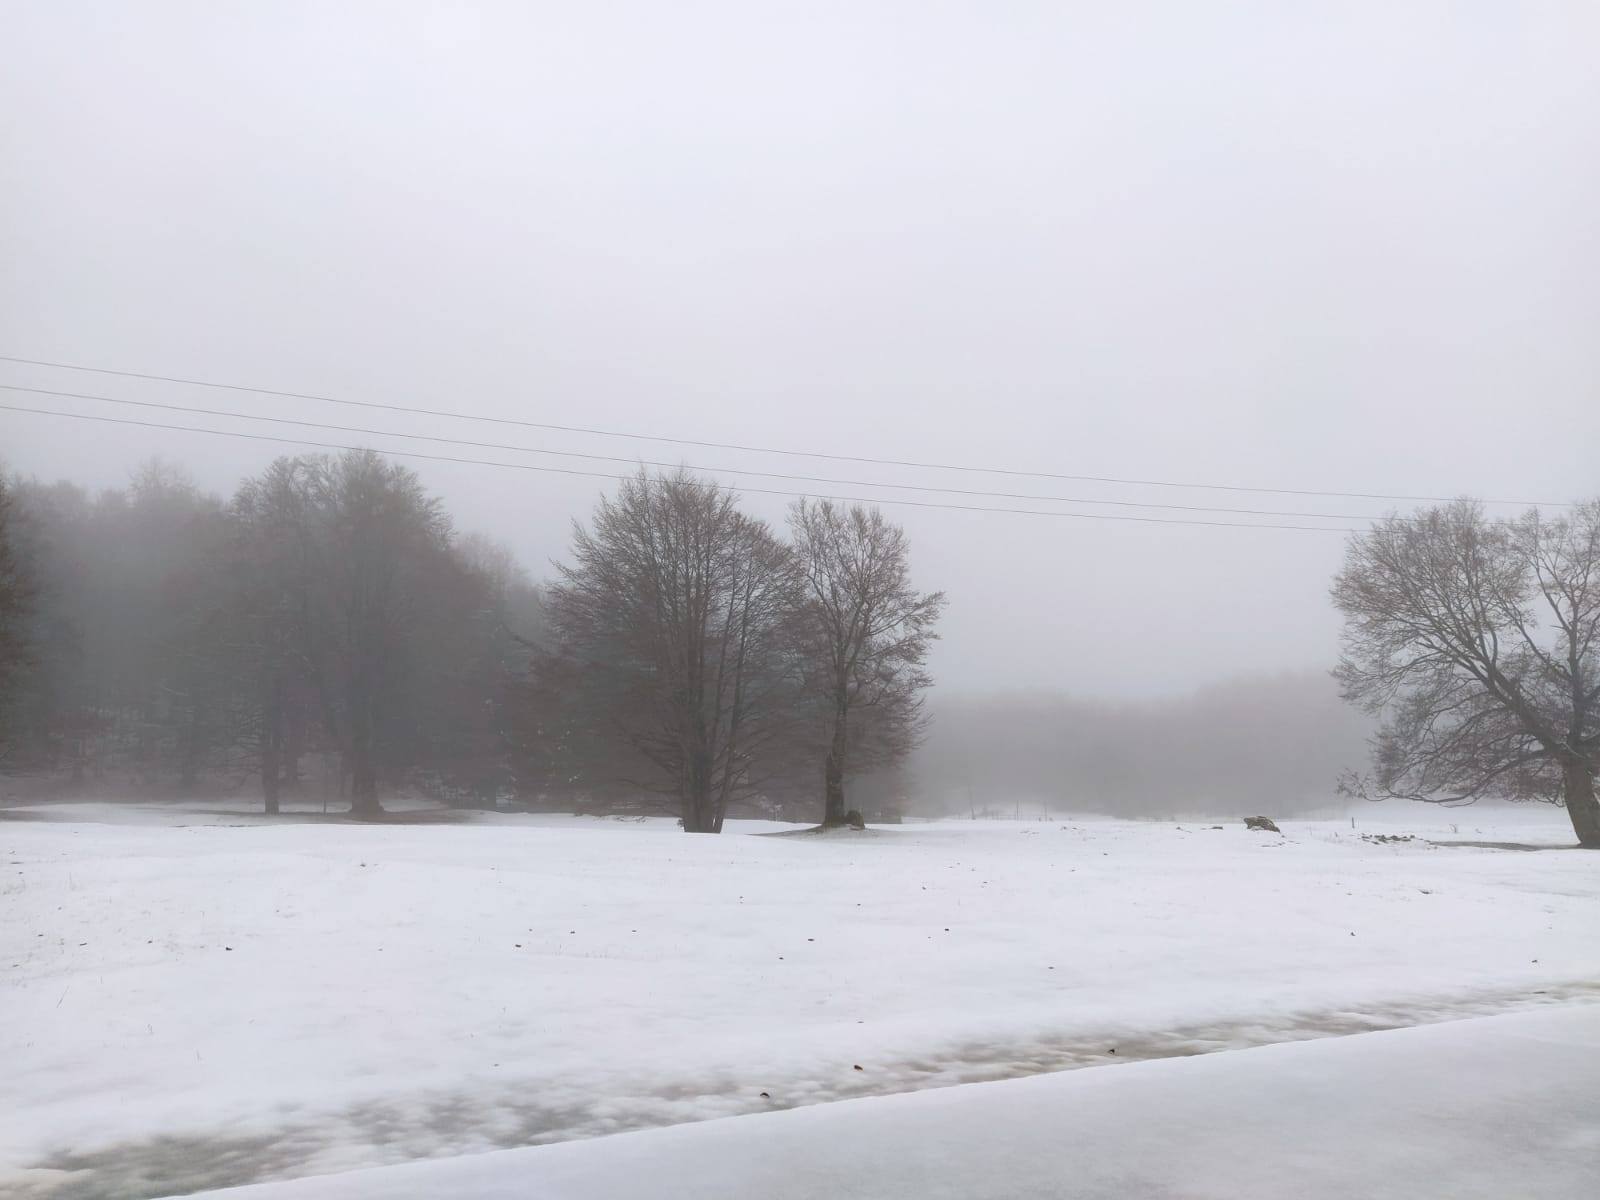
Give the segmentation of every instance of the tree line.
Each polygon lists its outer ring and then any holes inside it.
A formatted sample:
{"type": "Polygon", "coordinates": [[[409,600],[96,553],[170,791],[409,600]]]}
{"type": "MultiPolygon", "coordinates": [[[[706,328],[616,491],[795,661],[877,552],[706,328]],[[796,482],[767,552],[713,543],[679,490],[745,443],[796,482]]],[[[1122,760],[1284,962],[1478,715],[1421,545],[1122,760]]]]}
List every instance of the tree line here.
{"type": "Polygon", "coordinates": [[[0,488],[0,768],[90,786],[195,789],[256,781],[267,812],[311,786],[307,769],[323,769],[356,816],[380,815],[384,790],[405,787],[447,802],[675,811],[687,832],[719,832],[729,811],[816,812],[826,826],[847,821],[846,782],[900,768],[924,731],[928,656],[944,597],[913,588],[906,535],[874,509],[802,499],[792,507],[784,534],[742,511],[734,493],[683,471],[628,478],[574,531],[571,555],[548,584],[536,585],[502,546],[459,532],[413,472],[369,451],[281,458],[222,501],[159,462],[140,469],[128,487],[94,495],[72,485],[18,480],[0,488]]]}
{"type": "MultiPolygon", "coordinates": [[[[413,473],[369,452],[283,458],[221,501],[159,463],[141,469],[128,487],[93,495],[68,483],[0,485],[0,770],[160,790],[255,778],[270,812],[320,765],[359,816],[381,813],[380,792],[404,786],[454,804],[515,803],[675,812],[687,831],[719,831],[730,811],[814,812],[829,826],[851,817],[847,797],[891,793],[926,728],[927,657],[945,600],[912,586],[906,535],[874,508],[800,500],[780,531],[744,512],[732,491],[683,471],[628,478],[574,532],[570,554],[549,583],[536,586],[502,547],[459,532],[413,473]]],[[[1600,846],[1600,500],[1505,521],[1466,500],[1381,520],[1351,538],[1331,596],[1345,623],[1337,680],[1342,696],[1377,722],[1367,771],[1344,771],[1339,786],[1350,795],[1459,804],[1487,798],[1562,804],[1583,847],[1600,846]]],[[[1019,698],[950,707],[952,734],[926,756],[930,796],[947,810],[1018,799],[1156,815],[1239,797],[1311,805],[1301,771],[1349,745],[1355,725],[1328,713],[1300,683],[1283,682],[1280,703],[1222,689],[1198,696],[1195,711],[1144,706],[1128,741],[1126,713],[1019,698]],[[1321,713],[1310,730],[1295,725],[1290,710],[1321,713]]]]}

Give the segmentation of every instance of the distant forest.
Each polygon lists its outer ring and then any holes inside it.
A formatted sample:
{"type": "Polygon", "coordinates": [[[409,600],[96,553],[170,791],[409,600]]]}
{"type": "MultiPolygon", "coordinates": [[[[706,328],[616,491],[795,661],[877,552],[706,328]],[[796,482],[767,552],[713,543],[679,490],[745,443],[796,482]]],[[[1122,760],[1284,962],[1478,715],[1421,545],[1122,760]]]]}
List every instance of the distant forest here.
{"type": "Polygon", "coordinates": [[[729,813],[844,822],[854,809],[871,821],[911,814],[1008,815],[1074,811],[1153,817],[1260,810],[1278,815],[1331,805],[1336,777],[1365,758],[1369,725],[1322,673],[1295,674],[1222,683],[1184,699],[1114,704],[1050,693],[939,696],[925,708],[926,658],[943,598],[909,586],[909,545],[876,511],[802,502],[790,515],[788,538],[740,512],[733,494],[684,474],[628,479],[577,530],[570,559],[551,581],[534,582],[501,545],[458,531],[413,473],[368,453],[281,459],[226,500],[198,490],[179,469],[150,462],[125,487],[92,492],[69,483],[9,482],[0,521],[10,583],[0,710],[0,764],[10,794],[151,798],[259,793],[265,807],[346,804],[355,812],[381,813],[380,793],[457,806],[677,814],[688,829],[718,830],[729,813]]]}
{"type": "Polygon", "coordinates": [[[820,817],[824,824],[859,823],[857,806],[890,794],[873,776],[896,777],[925,730],[926,657],[944,597],[912,588],[906,536],[874,509],[798,500],[783,531],[745,514],[731,490],[681,471],[625,478],[575,530],[569,556],[551,580],[535,584],[504,547],[459,531],[414,473],[371,452],[281,458],[226,500],[199,491],[182,472],[157,461],[139,469],[129,486],[93,493],[72,484],[13,480],[0,489],[0,760],[10,794],[165,798],[257,790],[266,811],[337,801],[359,816],[381,816],[384,795],[464,806],[677,814],[687,832],[719,832],[728,813],[820,817]]]}
{"type": "Polygon", "coordinates": [[[1032,816],[1043,810],[1160,818],[1253,812],[1283,815],[1342,806],[1335,789],[1340,774],[1365,762],[1374,724],[1358,710],[1342,702],[1335,681],[1325,672],[1295,672],[1225,681],[1180,698],[1114,704],[1049,692],[1013,692],[984,697],[941,697],[933,703],[933,733],[914,759],[921,808],[960,815],[1032,816]]]}

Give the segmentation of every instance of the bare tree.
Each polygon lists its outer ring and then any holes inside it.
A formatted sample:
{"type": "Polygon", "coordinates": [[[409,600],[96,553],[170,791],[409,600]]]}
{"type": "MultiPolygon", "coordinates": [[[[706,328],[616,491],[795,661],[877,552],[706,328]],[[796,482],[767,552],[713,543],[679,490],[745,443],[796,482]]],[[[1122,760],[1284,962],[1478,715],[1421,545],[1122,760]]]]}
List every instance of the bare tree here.
{"type": "Polygon", "coordinates": [[[16,530],[17,518],[9,490],[4,480],[0,478],[0,762],[11,743],[7,720],[24,660],[26,641],[24,625],[29,608],[32,590],[24,575],[16,530]]]}
{"type": "Polygon", "coordinates": [[[415,473],[368,451],[351,451],[333,459],[314,459],[310,491],[321,523],[319,571],[329,620],[319,661],[328,726],[337,734],[351,786],[351,812],[362,816],[379,814],[378,783],[380,768],[404,757],[417,731],[406,726],[404,707],[421,693],[414,669],[428,624],[421,615],[434,596],[437,573],[450,569],[450,524],[437,500],[427,495],[415,473]]]}
{"type": "MultiPolygon", "coordinates": [[[[719,832],[730,803],[760,786],[762,761],[794,714],[784,699],[783,621],[794,605],[793,559],[765,525],[742,514],[733,495],[680,471],[669,475],[640,475],[623,483],[616,497],[599,502],[590,528],[575,527],[572,566],[563,566],[549,600],[553,649],[540,671],[566,713],[563,725],[572,734],[574,715],[603,733],[596,748],[610,748],[614,779],[637,769],[643,777],[626,780],[672,799],[688,832],[719,832]]],[[[569,756],[593,771],[593,756],[569,756]]]]}
{"type": "Polygon", "coordinates": [[[379,777],[423,758],[434,741],[445,673],[466,655],[457,652],[484,605],[452,547],[449,521],[412,472],[363,450],[334,457],[309,456],[281,460],[242,487],[233,505],[240,652],[254,681],[245,690],[268,812],[277,808],[279,789],[294,773],[311,710],[321,736],[338,747],[355,815],[380,814],[379,777]]]}
{"type": "Polygon", "coordinates": [[[451,804],[494,807],[501,795],[537,781],[538,757],[528,755],[515,727],[519,686],[526,677],[530,644],[538,635],[542,618],[542,598],[506,548],[475,535],[453,539],[448,561],[438,565],[414,596],[428,632],[417,648],[413,674],[420,684],[407,717],[415,731],[411,757],[414,783],[432,796],[451,804]]]}
{"type": "Polygon", "coordinates": [[[901,528],[885,520],[879,510],[856,505],[843,509],[830,501],[798,501],[790,510],[789,524],[806,591],[797,621],[806,677],[823,735],[823,826],[843,825],[846,815],[844,784],[850,771],[899,762],[913,749],[921,733],[923,691],[933,683],[924,666],[945,601],[943,593],[919,593],[910,585],[908,540],[901,528]]]}
{"type": "Polygon", "coordinates": [[[235,539],[230,573],[233,584],[233,656],[240,676],[238,736],[255,751],[266,813],[278,813],[282,788],[297,779],[300,746],[314,700],[321,692],[320,647],[324,639],[322,609],[315,594],[317,552],[310,483],[313,461],[283,457],[240,487],[231,509],[235,539]]]}
{"type": "Polygon", "coordinates": [[[1346,779],[1349,792],[1457,804],[1489,797],[1564,803],[1581,846],[1600,849],[1600,810],[1594,781],[1600,764],[1600,500],[1584,504],[1558,520],[1532,513],[1512,522],[1488,521],[1477,504],[1461,501],[1407,518],[1392,517],[1353,539],[1331,593],[1345,620],[1343,657],[1336,673],[1346,698],[1385,718],[1374,747],[1372,776],[1346,779]]]}
{"type": "Polygon", "coordinates": [[[226,733],[226,698],[233,688],[224,655],[226,578],[217,565],[229,541],[226,513],[222,501],[199,490],[185,471],[157,458],[142,464],[127,489],[127,504],[114,528],[124,546],[139,548],[126,555],[112,605],[128,624],[116,626],[117,635],[134,654],[127,662],[124,703],[135,702],[152,728],[149,770],[176,770],[180,787],[197,787],[202,769],[222,752],[226,733]]]}

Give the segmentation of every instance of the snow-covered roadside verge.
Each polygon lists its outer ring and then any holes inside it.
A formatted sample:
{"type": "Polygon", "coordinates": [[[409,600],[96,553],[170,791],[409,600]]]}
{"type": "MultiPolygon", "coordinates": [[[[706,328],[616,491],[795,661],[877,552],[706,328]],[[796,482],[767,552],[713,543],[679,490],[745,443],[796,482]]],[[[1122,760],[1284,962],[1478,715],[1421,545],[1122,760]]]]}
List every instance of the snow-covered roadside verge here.
{"type": "Polygon", "coordinates": [[[541,1147],[210,1193],[214,1200],[433,1200],[674,1200],[801,1200],[848,1195],[856,1200],[1085,1200],[1135,1197],[1234,1200],[1416,1200],[1449,1197],[1453,1200],[1589,1200],[1600,1179],[1600,1006],[1572,1007],[1408,1029],[862,1100],[541,1147]]]}

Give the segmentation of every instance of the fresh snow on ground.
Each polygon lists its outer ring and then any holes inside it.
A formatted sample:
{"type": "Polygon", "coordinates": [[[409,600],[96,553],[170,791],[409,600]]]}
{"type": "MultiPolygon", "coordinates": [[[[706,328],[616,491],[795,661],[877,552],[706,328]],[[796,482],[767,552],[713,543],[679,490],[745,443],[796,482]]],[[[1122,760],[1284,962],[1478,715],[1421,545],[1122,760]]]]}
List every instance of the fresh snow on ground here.
{"type": "Polygon", "coordinates": [[[1599,872],[1586,852],[1363,841],[1364,831],[1549,847],[1571,843],[1561,813],[1366,809],[1350,822],[1284,823],[1284,836],[1247,832],[1238,822],[954,821],[841,835],[747,836],[783,827],[734,823],[722,837],[685,837],[668,822],[490,815],[459,824],[362,826],[142,808],[58,806],[0,812],[4,905],[0,1039],[0,1184],[45,1195],[149,1195],[576,1138],[834,1100],[1600,998],[1599,872]]]}
{"type": "Polygon", "coordinates": [[[1600,1127],[1593,1118],[1600,1091],[1600,1006],[1588,1005],[1178,1059],[861,1100],[548,1146],[214,1193],[216,1200],[528,1200],[807,1200],[824,1195],[870,1200],[1203,1200],[1411,1200],[1446,1197],[1456,1200],[1592,1200],[1600,1179],[1600,1127]]]}

